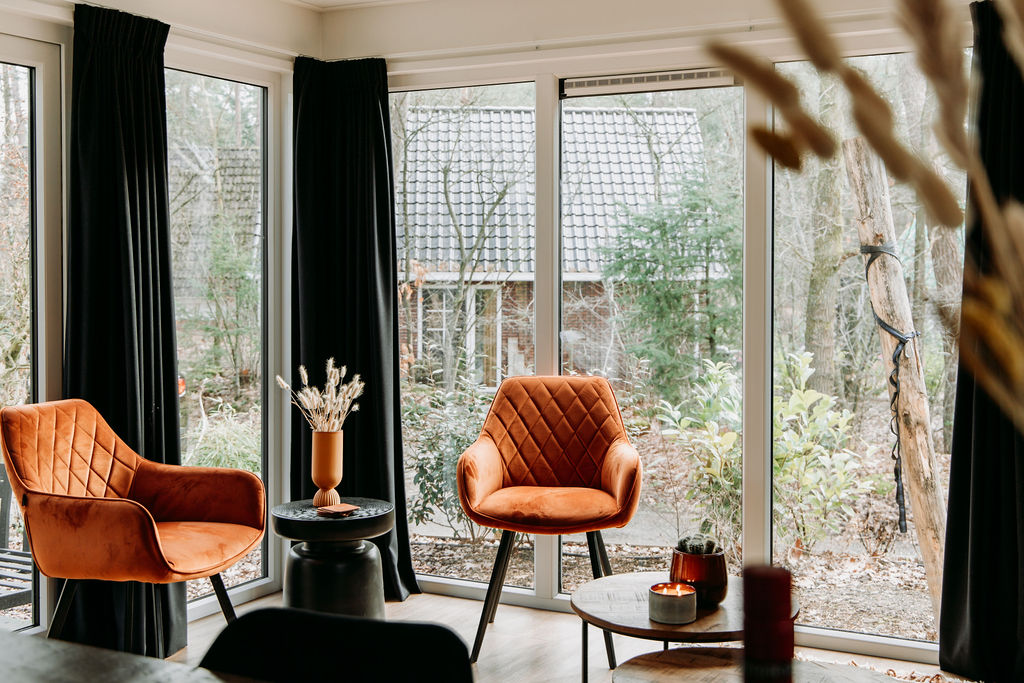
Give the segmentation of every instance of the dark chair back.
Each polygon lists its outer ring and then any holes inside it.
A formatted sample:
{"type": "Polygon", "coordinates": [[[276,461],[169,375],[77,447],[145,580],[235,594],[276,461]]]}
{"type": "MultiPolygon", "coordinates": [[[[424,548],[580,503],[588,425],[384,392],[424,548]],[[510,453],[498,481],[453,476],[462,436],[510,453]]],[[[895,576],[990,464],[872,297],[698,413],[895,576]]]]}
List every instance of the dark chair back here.
{"type": "Polygon", "coordinates": [[[326,680],[469,683],[473,681],[467,647],[451,629],[436,624],[405,622],[389,622],[288,608],[264,608],[241,615],[221,632],[202,660],[201,666],[216,672],[269,681],[326,680]]]}

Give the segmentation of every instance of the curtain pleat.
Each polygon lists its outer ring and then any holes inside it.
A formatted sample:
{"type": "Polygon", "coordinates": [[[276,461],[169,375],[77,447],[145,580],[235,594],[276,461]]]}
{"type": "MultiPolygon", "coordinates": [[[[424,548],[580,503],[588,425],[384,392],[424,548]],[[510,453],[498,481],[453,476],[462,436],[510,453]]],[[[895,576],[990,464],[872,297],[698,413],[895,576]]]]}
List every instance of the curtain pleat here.
{"type": "MultiPolygon", "coordinates": [[[[342,496],[365,496],[391,501],[395,506],[395,527],[389,534],[373,540],[381,551],[387,599],[404,599],[411,592],[418,592],[409,544],[403,472],[397,349],[397,289],[392,162],[386,67],[383,59],[324,62],[304,57],[296,58],[294,76],[294,197],[292,343],[293,366],[306,365],[311,383],[323,386],[325,361],[331,357],[348,368],[348,378],[359,372],[367,385],[358,410],[344,424],[344,474],[339,490],[342,496]]],[[[293,500],[311,498],[315,490],[310,474],[311,431],[296,409],[293,413],[291,452],[291,492],[293,500]]],[[[291,368],[293,386],[302,386],[295,369],[291,368]]]]}
{"type": "MultiPolygon", "coordinates": [[[[995,402],[978,386],[969,372],[962,367],[958,379],[953,429],[943,587],[939,634],[941,667],[951,672],[986,681],[1024,681],[1024,440],[995,402]]],[[[1001,22],[992,3],[982,2],[971,5],[975,29],[974,59],[982,80],[977,122],[979,149],[997,198],[1024,200],[1024,84],[1019,70],[1003,45],[1001,22]]],[[[981,273],[990,272],[991,247],[976,219],[967,234],[966,260],[975,264],[981,273]]]]}
{"type": "MultiPolygon", "coordinates": [[[[111,10],[77,4],[75,10],[72,72],[69,189],[70,212],[67,239],[67,283],[63,396],[82,398],[92,403],[121,438],[147,460],[180,465],[176,371],[176,347],[170,260],[166,125],[163,52],[169,27],[162,23],[111,10]]],[[[135,591],[136,652],[155,653],[152,603],[142,585],[87,581],[79,590],[65,636],[74,641],[124,650],[123,625],[126,590],[135,591]]],[[[185,646],[186,630],[184,584],[157,587],[157,601],[164,613],[165,648],[169,654],[185,646]]]]}

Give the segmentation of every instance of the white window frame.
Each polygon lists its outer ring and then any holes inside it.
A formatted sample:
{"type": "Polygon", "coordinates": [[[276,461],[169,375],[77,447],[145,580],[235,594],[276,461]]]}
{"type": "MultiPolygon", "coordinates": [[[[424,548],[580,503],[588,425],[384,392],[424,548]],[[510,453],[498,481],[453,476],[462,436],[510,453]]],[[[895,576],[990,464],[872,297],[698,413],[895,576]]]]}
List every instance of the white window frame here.
{"type": "Polygon", "coordinates": [[[416,357],[418,361],[423,359],[423,340],[427,331],[432,333],[440,331],[442,339],[442,343],[446,343],[449,336],[449,317],[451,300],[445,303],[445,299],[449,299],[448,293],[454,291],[451,284],[424,282],[417,293],[417,339],[416,344],[417,350],[416,357]],[[442,299],[442,306],[440,310],[442,327],[438,330],[437,328],[426,328],[424,324],[425,314],[429,311],[436,314],[437,309],[428,309],[424,304],[425,295],[428,291],[439,292],[442,299]]]}
{"type": "MultiPolygon", "coordinates": [[[[533,81],[536,89],[536,189],[535,366],[537,374],[557,374],[560,368],[558,343],[561,251],[559,228],[560,121],[559,82],[564,78],[717,67],[702,48],[709,35],[733,44],[744,46],[776,63],[806,59],[786,31],[773,21],[758,25],[717,27],[669,38],[659,37],[627,43],[556,47],[507,53],[484,50],[467,50],[440,58],[431,53],[398,55],[388,61],[391,92],[533,81]]],[[[773,206],[771,161],[756,146],[746,145],[744,162],[743,367],[743,544],[745,565],[771,563],[771,486],[772,298],[773,294],[772,245],[773,206]]],[[[937,664],[938,644],[797,625],[795,638],[800,645],[937,664]]],[[[887,12],[864,12],[841,16],[829,22],[844,57],[910,51],[911,45],[887,12]]],[[[536,535],[534,589],[505,586],[502,602],[570,613],[568,595],[559,594],[559,538],[536,535]]],[[[425,591],[482,600],[487,585],[467,580],[421,575],[417,579],[425,591]]],[[[747,87],[744,92],[746,125],[771,122],[771,107],[764,97],[747,87]]],[[[965,22],[962,37],[965,46],[970,44],[972,29],[965,22]]]]}
{"type": "MultiPolygon", "coordinates": [[[[0,61],[33,69],[34,88],[30,94],[34,133],[33,193],[32,200],[34,255],[33,349],[32,366],[35,400],[40,401],[59,399],[61,394],[62,340],[62,297],[63,285],[62,232],[64,211],[62,157],[63,126],[61,102],[62,69],[60,31],[40,31],[39,39],[0,34],[0,61]]],[[[32,596],[38,623],[21,631],[28,633],[42,632],[48,625],[50,611],[57,598],[51,582],[40,575],[39,590],[32,596]]]]}
{"type": "MultiPolygon", "coordinates": [[[[264,295],[263,324],[265,340],[263,378],[265,393],[263,442],[267,455],[265,478],[268,510],[289,499],[288,464],[280,454],[287,454],[290,441],[289,404],[270,379],[290,366],[290,339],[285,329],[290,299],[291,210],[286,187],[290,187],[290,152],[292,61],[217,45],[172,31],[165,50],[165,67],[255,85],[266,89],[265,152],[266,180],[264,243],[264,295]]],[[[267,576],[227,589],[234,603],[239,604],[281,590],[284,562],[289,546],[287,541],[271,532],[268,518],[267,551],[263,561],[267,576]]],[[[188,617],[190,621],[216,613],[221,609],[213,593],[189,602],[188,617]]]]}
{"type": "Polygon", "coordinates": [[[471,360],[474,379],[482,386],[496,387],[503,377],[501,368],[503,359],[502,338],[502,309],[503,289],[500,283],[479,283],[471,285],[469,290],[470,294],[467,298],[467,330],[466,347],[467,355],[471,360]],[[496,338],[494,359],[496,366],[495,376],[489,378],[483,375],[480,380],[476,380],[476,365],[477,355],[476,351],[477,329],[477,295],[484,291],[491,292],[495,299],[495,318],[496,338]]]}

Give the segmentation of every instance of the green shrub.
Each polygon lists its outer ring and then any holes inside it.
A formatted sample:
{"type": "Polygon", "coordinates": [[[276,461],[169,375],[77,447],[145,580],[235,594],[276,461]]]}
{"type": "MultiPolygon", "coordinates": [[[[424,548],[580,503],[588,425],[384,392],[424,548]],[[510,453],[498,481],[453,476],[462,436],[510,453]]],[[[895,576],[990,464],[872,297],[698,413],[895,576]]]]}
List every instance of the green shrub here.
{"type": "Polygon", "coordinates": [[[403,392],[405,403],[403,413],[406,437],[406,460],[410,464],[417,490],[409,504],[409,513],[414,523],[434,522],[451,529],[455,537],[475,540],[482,536],[483,530],[466,517],[459,502],[456,479],[457,461],[466,448],[474,442],[479,435],[491,398],[470,382],[459,382],[453,392],[434,391],[427,396],[424,404],[412,400],[409,392],[403,392]]]}
{"type": "MultiPolygon", "coordinates": [[[[874,481],[859,478],[860,456],[846,448],[849,436],[851,413],[837,408],[835,398],[807,388],[806,382],[813,372],[810,353],[787,355],[773,397],[773,501],[776,536],[788,546],[799,545],[807,549],[841,527],[854,514],[851,505],[860,494],[874,490],[874,481]]],[[[741,389],[739,379],[729,364],[705,362],[704,373],[695,384],[695,416],[684,415],[683,408],[663,402],[659,411],[664,434],[679,444],[681,453],[692,465],[687,497],[697,504],[703,517],[702,528],[711,530],[734,549],[742,534],[742,506],[741,389]]],[[[656,471],[651,475],[655,488],[665,479],[656,471]]],[[[654,463],[655,470],[663,470],[673,463],[654,463]]],[[[674,463],[676,471],[683,471],[682,463],[674,463]]]]}
{"type": "Polygon", "coordinates": [[[259,409],[244,413],[238,412],[226,401],[202,416],[195,433],[189,435],[187,452],[183,454],[183,464],[193,466],[225,467],[249,471],[260,476],[262,471],[261,421],[259,409]]]}
{"type": "MultiPolygon", "coordinates": [[[[683,498],[696,504],[702,512],[701,528],[723,539],[727,550],[736,558],[742,527],[742,462],[739,435],[741,431],[741,389],[739,379],[730,364],[704,361],[704,372],[693,386],[693,416],[684,415],[682,404],[675,406],[663,401],[659,410],[659,419],[663,425],[662,434],[679,445],[678,462],[674,458],[656,459],[650,464],[654,498],[671,501],[677,504],[683,498]],[[683,466],[688,461],[692,468],[683,466]],[[672,484],[667,490],[664,483],[672,484]]],[[[677,536],[683,521],[681,512],[677,508],[677,536]]]]}

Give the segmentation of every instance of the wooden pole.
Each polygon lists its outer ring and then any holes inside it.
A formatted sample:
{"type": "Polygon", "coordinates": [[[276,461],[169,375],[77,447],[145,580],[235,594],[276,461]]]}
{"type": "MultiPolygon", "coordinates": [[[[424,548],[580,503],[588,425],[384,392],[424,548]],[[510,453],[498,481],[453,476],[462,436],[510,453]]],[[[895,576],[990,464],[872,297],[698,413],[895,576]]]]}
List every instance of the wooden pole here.
{"type": "MultiPolygon", "coordinates": [[[[924,564],[936,620],[939,614],[945,529],[945,510],[931,436],[929,408],[919,341],[913,338],[906,346],[900,362],[900,393],[897,409],[901,443],[904,478],[916,533],[924,564]]],[[[843,141],[842,147],[855,205],[855,221],[861,245],[877,246],[895,243],[896,239],[888,189],[888,179],[881,162],[861,137],[843,141]]],[[[914,331],[910,300],[900,262],[893,256],[881,254],[868,269],[867,277],[871,302],[878,316],[902,334],[914,331]]],[[[898,340],[879,326],[879,331],[886,381],[891,397],[893,388],[887,381],[892,368],[892,357],[898,340]]]]}

